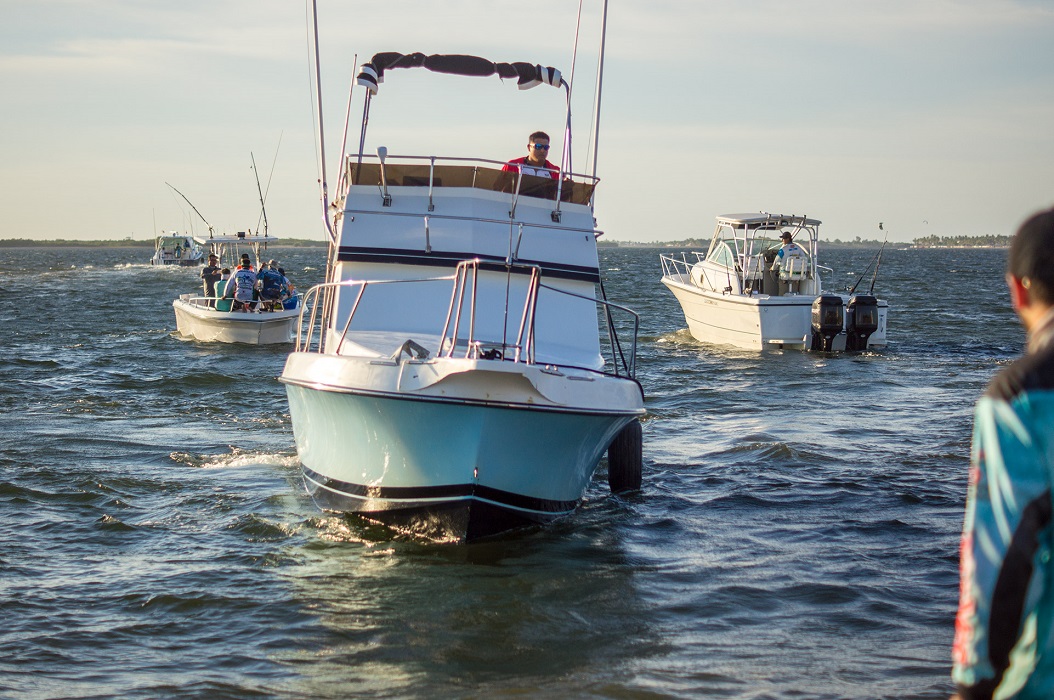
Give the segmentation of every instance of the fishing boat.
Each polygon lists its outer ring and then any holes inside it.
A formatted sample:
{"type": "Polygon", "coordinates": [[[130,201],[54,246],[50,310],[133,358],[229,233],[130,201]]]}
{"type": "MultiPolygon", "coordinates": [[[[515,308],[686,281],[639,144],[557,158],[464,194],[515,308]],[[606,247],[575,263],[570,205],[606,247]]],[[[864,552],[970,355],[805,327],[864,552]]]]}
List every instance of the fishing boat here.
{"type": "Polygon", "coordinates": [[[831,351],[856,351],[885,347],[888,304],[872,295],[881,253],[872,261],[876,268],[868,292],[856,291],[862,279],[852,289],[840,291],[824,289],[822,275],[833,281],[833,270],[818,263],[820,221],[804,216],[763,213],[720,215],[707,251],[660,256],[663,273],[661,280],[681,305],[691,335],[702,342],[752,350],[774,348],[831,351]]]}
{"type": "MultiPolygon", "coordinates": [[[[263,232],[239,232],[235,235],[215,235],[211,225],[201,217],[209,228],[209,238],[201,241],[210,256],[215,255],[219,266],[232,274],[245,258],[253,263],[253,270],[260,274],[258,299],[249,304],[240,304],[234,298],[234,290],[227,280],[217,281],[210,292],[208,283],[204,283],[200,294],[184,293],[173,301],[178,333],[183,338],[205,342],[236,343],[258,345],[289,343],[295,339],[299,328],[301,299],[282,270],[263,270],[264,266],[277,267],[277,261],[268,261],[265,253],[279,239],[269,234],[263,193],[257,176],[257,185],[260,196],[263,232]],[[266,274],[268,284],[263,283],[266,274]]],[[[180,192],[176,190],[200,216],[196,207],[180,192]]]]}
{"type": "MultiPolygon", "coordinates": [[[[204,289],[198,294],[184,293],[173,301],[178,334],[184,338],[205,342],[236,343],[258,345],[289,343],[294,342],[299,326],[301,303],[300,295],[293,290],[274,300],[260,299],[247,308],[239,308],[226,288],[227,283],[216,282],[214,295],[208,295],[204,289]]],[[[266,235],[255,235],[240,232],[236,235],[212,237],[205,242],[210,254],[217,254],[221,266],[232,271],[238,266],[242,251],[251,251],[255,271],[268,262],[265,256],[266,248],[276,241],[277,237],[266,235]]]]}
{"type": "Polygon", "coordinates": [[[155,251],[150,260],[150,265],[167,266],[201,266],[204,261],[204,251],[201,240],[189,235],[173,232],[164,233],[158,236],[155,241],[155,251]]]}
{"type": "MultiPolygon", "coordinates": [[[[451,75],[511,77],[522,87],[544,85],[561,90],[568,106],[561,178],[547,178],[503,171],[504,162],[470,156],[390,155],[384,146],[365,154],[365,117],[358,152],[343,155],[334,203],[328,201],[325,173],[321,173],[321,200],[331,246],[326,282],[307,291],[305,329],[279,378],[286,386],[295,441],[307,491],[322,510],[353,514],[415,537],[444,542],[466,542],[547,523],[574,512],[606,451],[609,483],[615,492],[640,488],[643,391],[635,376],[636,314],[605,299],[598,261],[593,205],[596,177],[570,171],[570,90],[556,69],[528,63],[494,63],[480,57],[381,53],[363,66],[356,83],[365,88],[364,114],[385,76],[395,69],[422,68],[451,75]]],[[[323,141],[319,140],[320,162],[325,162],[323,141]]]]}

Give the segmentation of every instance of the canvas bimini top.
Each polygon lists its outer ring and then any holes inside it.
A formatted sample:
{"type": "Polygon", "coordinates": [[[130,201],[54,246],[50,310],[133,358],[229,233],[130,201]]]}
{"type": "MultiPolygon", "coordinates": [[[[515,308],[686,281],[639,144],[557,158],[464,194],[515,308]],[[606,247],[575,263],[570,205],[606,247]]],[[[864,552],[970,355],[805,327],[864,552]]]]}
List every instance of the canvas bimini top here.
{"type": "Polygon", "coordinates": [[[496,75],[503,79],[516,79],[519,90],[524,90],[543,84],[559,87],[567,85],[556,68],[523,62],[497,63],[481,57],[453,54],[438,54],[428,55],[418,52],[407,54],[392,52],[383,52],[374,55],[370,61],[362,65],[357,80],[358,84],[366,88],[374,95],[378,92],[379,84],[383,82],[385,72],[392,69],[422,67],[433,72],[466,76],[485,77],[496,75]]]}

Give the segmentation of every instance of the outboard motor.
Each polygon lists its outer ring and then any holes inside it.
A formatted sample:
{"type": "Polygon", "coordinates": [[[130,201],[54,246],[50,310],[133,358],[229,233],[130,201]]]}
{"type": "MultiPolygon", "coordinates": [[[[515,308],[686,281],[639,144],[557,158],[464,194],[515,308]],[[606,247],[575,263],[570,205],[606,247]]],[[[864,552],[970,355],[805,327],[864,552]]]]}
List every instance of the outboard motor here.
{"type": "Polygon", "coordinates": [[[859,294],[851,297],[847,305],[846,320],[846,351],[857,351],[866,349],[869,337],[878,329],[879,312],[877,299],[873,296],[868,294],[859,294]]]}
{"type": "Polygon", "coordinates": [[[810,351],[832,352],[834,340],[842,331],[844,319],[842,298],[836,295],[825,295],[817,296],[813,302],[811,309],[811,338],[810,351]]]}

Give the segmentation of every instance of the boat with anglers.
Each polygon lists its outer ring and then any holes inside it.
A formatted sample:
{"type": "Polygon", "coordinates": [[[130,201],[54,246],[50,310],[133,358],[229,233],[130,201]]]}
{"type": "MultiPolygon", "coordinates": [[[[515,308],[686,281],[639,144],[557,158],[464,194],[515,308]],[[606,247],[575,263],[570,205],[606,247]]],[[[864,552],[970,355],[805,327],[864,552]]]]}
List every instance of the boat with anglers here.
{"type": "MultiPolygon", "coordinates": [[[[184,338],[200,341],[259,345],[292,343],[299,329],[301,298],[275,260],[267,261],[267,248],[279,239],[269,234],[264,197],[257,172],[257,186],[260,199],[263,230],[239,232],[235,235],[215,235],[211,225],[201,217],[209,228],[209,238],[202,241],[210,259],[216,255],[216,266],[228,272],[230,277],[211,284],[203,278],[203,288],[200,294],[184,293],[173,301],[178,333],[184,338]],[[252,303],[241,303],[236,300],[236,270],[244,262],[250,262],[254,273],[256,291],[252,303]]],[[[200,216],[196,207],[180,192],[176,190],[200,216]]],[[[253,171],[257,167],[253,157],[253,171]]]]}
{"type": "Polygon", "coordinates": [[[235,235],[215,235],[205,241],[210,253],[217,255],[220,267],[230,270],[232,275],[241,262],[243,254],[249,255],[261,281],[259,299],[246,306],[239,305],[233,298],[234,290],[227,279],[216,283],[212,295],[204,287],[200,293],[183,293],[173,303],[178,332],[183,338],[205,342],[236,343],[258,345],[290,343],[295,340],[299,326],[301,305],[301,296],[288,286],[288,279],[277,269],[271,270],[266,255],[267,247],[279,239],[274,236],[239,232],[235,235]],[[262,284],[264,275],[277,278],[274,283],[277,287],[262,284]],[[272,288],[277,289],[275,294],[269,293],[272,288]]]}
{"type": "Polygon", "coordinates": [[[840,291],[824,289],[822,275],[833,281],[834,271],[818,263],[820,221],[806,216],[760,213],[720,215],[707,251],[660,256],[663,273],[661,281],[679,301],[692,337],[702,342],[752,350],[774,348],[825,351],[858,351],[885,347],[888,304],[872,295],[882,251],[872,261],[876,268],[869,291],[856,291],[866,272],[852,289],[840,291]]]}
{"type": "Polygon", "coordinates": [[[205,259],[202,239],[172,231],[159,235],[155,241],[155,251],[150,260],[150,265],[163,266],[201,266],[205,259]]]}
{"type": "MultiPolygon", "coordinates": [[[[502,170],[506,162],[468,156],[390,155],[384,146],[365,154],[366,118],[358,151],[342,156],[335,198],[331,205],[324,171],[321,175],[321,202],[330,242],[327,281],[306,292],[305,327],[279,378],[286,387],[294,436],[307,490],[322,510],[354,514],[419,539],[461,543],[550,522],[574,512],[606,451],[610,488],[620,492],[640,488],[643,392],[634,375],[637,315],[605,298],[599,269],[593,206],[596,177],[571,172],[569,88],[556,69],[531,63],[497,63],[475,56],[379,53],[363,66],[356,83],[365,88],[364,115],[383,80],[397,69],[420,68],[452,75],[515,79],[521,88],[542,85],[562,91],[567,106],[564,151],[557,179],[502,170]]],[[[315,35],[316,86],[319,82],[317,31],[315,35]]],[[[324,142],[319,138],[320,162],[325,163],[324,142]]]]}

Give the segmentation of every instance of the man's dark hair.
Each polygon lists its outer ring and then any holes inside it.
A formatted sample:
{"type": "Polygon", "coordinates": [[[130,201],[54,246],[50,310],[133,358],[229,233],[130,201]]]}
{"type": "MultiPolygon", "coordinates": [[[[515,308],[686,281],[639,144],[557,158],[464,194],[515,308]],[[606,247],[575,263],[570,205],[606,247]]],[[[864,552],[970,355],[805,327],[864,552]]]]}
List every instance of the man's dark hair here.
{"type": "Polygon", "coordinates": [[[544,139],[547,141],[551,140],[548,134],[542,131],[536,131],[529,136],[529,143],[534,142],[539,139],[544,139]]]}
{"type": "Polygon", "coordinates": [[[1022,280],[1028,280],[1030,294],[1043,304],[1054,305],[1054,208],[1034,214],[1021,225],[1011,241],[1008,259],[1008,273],[1022,280]]]}

